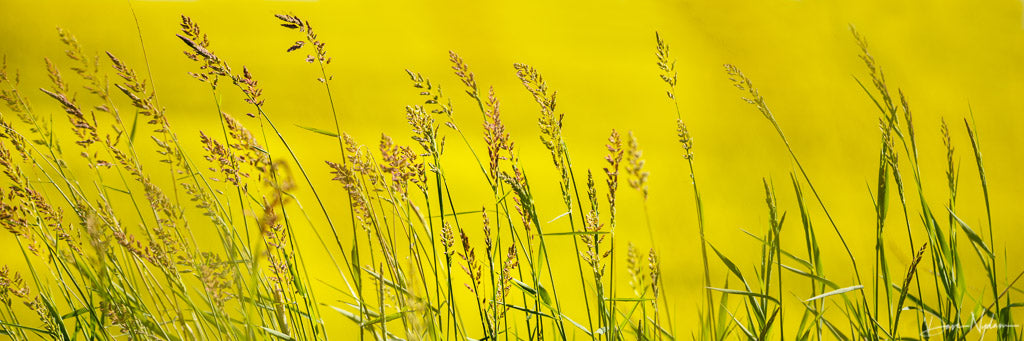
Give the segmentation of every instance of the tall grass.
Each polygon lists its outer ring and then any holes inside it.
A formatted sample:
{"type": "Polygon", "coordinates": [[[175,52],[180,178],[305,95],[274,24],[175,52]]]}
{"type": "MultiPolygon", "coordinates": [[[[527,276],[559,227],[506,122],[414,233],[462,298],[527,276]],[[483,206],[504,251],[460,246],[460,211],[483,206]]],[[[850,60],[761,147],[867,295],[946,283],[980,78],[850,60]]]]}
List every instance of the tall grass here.
{"type": "Polygon", "coordinates": [[[845,240],[848,229],[829,213],[828,193],[820,192],[784,132],[785,115],[776,116],[750,78],[734,65],[725,65],[729,78],[775,132],[795,166],[786,186],[763,178],[767,220],[761,234],[746,232],[761,245],[759,264],[737,264],[704,234],[716,221],[706,221],[695,161],[701,150],[685,121],[676,89],[680,81],[667,40],[655,36],[656,65],[675,111],[675,129],[695,205],[684,224],[697,226],[702,286],[695,312],[697,330],[682,330],[674,316],[678,295],[665,286],[661,259],[698,255],[667,249],[647,211],[650,177],[638,135],[611,130],[601,173],[574,167],[558,97],[537,68],[515,63],[512,70],[537,105],[541,142],[550,154],[552,165],[527,165],[519,159],[519,143],[505,129],[501,104],[493,87],[480,86],[466,59],[449,51],[452,72],[476,108],[457,112],[451,94],[422,74],[406,69],[419,102],[406,105],[407,139],[384,135],[365,144],[343,132],[345,119],[332,92],[331,55],[309,21],[284,13],[275,18],[300,40],[280,43],[284,52],[300,55],[318,71],[333,128],[302,128],[337,141],[339,154],[330,160],[303,160],[267,110],[257,73],[215,53],[215,43],[192,18],[182,17],[179,39],[195,67],[189,75],[206,88],[221,131],[188,133],[174,125],[150,79],[111,53],[88,52],[69,31],[57,30],[67,56],[45,61],[50,84],[33,91],[21,84],[17,71],[0,68],[0,96],[8,105],[0,117],[0,162],[8,185],[1,191],[0,221],[20,253],[26,273],[0,267],[0,333],[13,339],[160,339],[164,340],[353,338],[355,334],[330,335],[325,321],[329,314],[349,319],[361,339],[589,340],[862,339],[1022,339],[1011,313],[1023,304],[1012,299],[1016,283],[1023,273],[998,250],[979,135],[971,119],[964,121],[986,206],[985,226],[970,227],[956,210],[961,171],[951,126],[942,121],[948,197],[941,205],[927,200],[911,108],[902,90],[892,92],[864,37],[852,31],[871,82],[855,81],[879,111],[879,166],[872,196],[876,225],[873,263],[867,267],[845,240]],[[895,193],[907,236],[902,252],[913,256],[907,265],[893,260],[884,247],[895,193]],[[825,269],[818,225],[830,225],[829,236],[841,241],[849,266],[825,269]],[[484,203],[473,203],[453,190],[453,182],[485,181],[492,193],[484,203]],[[322,278],[310,264],[312,246],[323,253],[342,281],[315,286],[322,278]],[[650,246],[645,250],[615,236],[617,226],[646,226],[650,246]],[[964,261],[976,256],[988,287],[980,292],[968,285],[964,261]],[[617,204],[636,199],[644,210],[644,221],[619,222],[617,204]],[[323,183],[332,179],[345,196],[344,212],[329,210],[323,183]],[[253,113],[238,118],[224,111],[223,100],[240,96],[253,113]],[[51,101],[64,111],[64,118],[36,112],[28,97],[51,101]],[[776,196],[792,190],[800,220],[794,224],[776,196]],[[480,170],[477,180],[450,177],[452,166],[480,170]],[[553,166],[558,179],[533,178],[526,170],[553,166]],[[566,213],[544,223],[537,212],[551,204],[566,213]],[[448,157],[445,148],[465,148],[473,158],[469,163],[448,157]],[[532,190],[539,180],[558,184],[558,196],[532,190]],[[464,114],[483,116],[483,127],[462,127],[464,114]],[[310,192],[316,204],[309,211],[296,194],[310,192]],[[314,236],[320,245],[300,245],[299,234],[314,236]],[[318,173],[309,165],[325,161],[331,173],[318,173]],[[183,139],[196,139],[202,149],[185,149],[183,139]],[[570,240],[572,249],[553,248],[552,241],[570,240]],[[623,181],[637,194],[626,196],[618,190],[623,181]],[[571,272],[555,272],[555,263],[577,268],[571,272]],[[480,210],[459,211],[455,208],[479,204],[480,210]],[[908,171],[915,186],[903,184],[908,171]]]}

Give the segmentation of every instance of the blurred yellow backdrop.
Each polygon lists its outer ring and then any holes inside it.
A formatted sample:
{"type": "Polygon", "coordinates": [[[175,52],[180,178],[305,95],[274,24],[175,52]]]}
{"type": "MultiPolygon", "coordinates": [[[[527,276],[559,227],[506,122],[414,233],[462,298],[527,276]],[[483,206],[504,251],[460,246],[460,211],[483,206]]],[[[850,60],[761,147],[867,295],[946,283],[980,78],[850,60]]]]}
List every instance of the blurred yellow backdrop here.
{"type": "MultiPolygon", "coordinates": [[[[684,331],[695,326],[702,277],[696,223],[686,167],[674,134],[674,113],[654,61],[654,31],[661,32],[678,60],[680,106],[695,141],[695,165],[705,205],[709,241],[747,270],[756,262],[758,243],[740,230],[763,233],[766,219],[761,177],[775,179],[781,210],[796,211],[788,177],[794,166],[774,132],[753,108],[742,102],[723,71],[723,62],[741,67],[764,95],[861,262],[870,263],[874,241],[874,213],[869,191],[877,174],[878,113],[851,76],[867,77],[848,26],[853,24],[868,40],[891,85],[904,89],[915,111],[924,178],[933,186],[925,189],[933,208],[945,203],[944,153],[939,132],[940,117],[950,122],[962,171],[959,213],[970,224],[980,224],[985,216],[982,196],[962,120],[973,107],[986,161],[997,239],[1009,244],[1022,237],[1024,146],[1024,30],[1021,1],[836,1],[832,0],[600,1],[132,1],[3,0],[0,4],[0,53],[6,54],[9,67],[19,69],[26,89],[48,86],[43,57],[64,61],[55,28],[59,26],[75,34],[90,54],[110,51],[141,70],[144,56],[132,9],[137,16],[158,95],[178,133],[197,151],[199,130],[219,129],[211,91],[186,74],[196,66],[180,53],[184,47],[176,37],[180,15],[192,16],[210,36],[213,50],[236,67],[247,66],[263,85],[267,109],[321,184],[329,184],[328,168],[319,161],[339,159],[333,140],[294,126],[333,127],[328,100],[317,79],[319,70],[303,61],[303,55],[284,52],[297,37],[277,25],[273,13],[295,13],[316,26],[334,61],[330,70],[344,131],[373,146],[382,132],[410,145],[403,107],[419,101],[403,69],[418,71],[445,87],[455,100],[457,120],[482,149],[481,118],[449,68],[447,51],[456,51],[467,61],[481,86],[494,85],[502,104],[505,121],[540,196],[542,222],[562,214],[554,168],[538,137],[537,108],[516,77],[511,63],[525,62],[541,70],[551,88],[559,91],[560,109],[566,113],[564,134],[578,169],[600,170],[609,130],[634,131],[643,146],[650,176],[651,215],[662,253],[665,280],[677,326],[684,331]]],[[[479,168],[448,166],[458,210],[472,210],[493,199],[479,168]]],[[[617,238],[649,246],[638,193],[623,189],[617,238]]],[[[845,269],[849,265],[830,229],[819,229],[827,269],[845,269]]],[[[911,258],[902,227],[893,223],[886,246],[901,265],[911,258]]],[[[450,139],[446,164],[473,164],[465,146],[450,139]]],[[[794,220],[783,229],[783,247],[802,251],[801,232],[794,220]]],[[[250,110],[237,94],[224,95],[225,111],[238,116],[250,110]]],[[[0,237],[5,263],[20,264],[9,235],[0,237]]],[[[39,113],[62,114],[53,103],[30,91],[39,113]]],[[[1017,273],[1024,249],[1008,248],[1006,269],[1017,273]]],[[[343,216],[341,191],[329,191],[328,209],[343,216]]],[[[332,332],[352,328],[348,321],[326,312],[332,332]]],[[[556,254],[558,265],[570,270],[575,255],[563,248],[556,254]]],[[[714,281],[720,285],[726,271],[712,263],[714,281]]],[[[309,234],[300,232],[303,244],[319,245],[309,234]]],[[[322,281],[338,281],[331,271],[323,271],[322,281]]],[[[565,222],[551,224],[547,229],[566,230],[565,222]]],[[[842,285],[854,282],[853,278],[830,278],[842,285]]],[[[312,203],[308,191],[299,190],[300,198],[312,203]]],[[[819,210],[814,210],[819,226],[826,226],[819,210]]],[[[967,273],[978,266],[970,256],[967,273]]],[[[324,217],[312,214],[315,225],[324,217]]],[[[792,298],[807,298],[794,290],[792,298]]],[[[1010,245],[995,245],[1000,252],[1010,245]]]]}

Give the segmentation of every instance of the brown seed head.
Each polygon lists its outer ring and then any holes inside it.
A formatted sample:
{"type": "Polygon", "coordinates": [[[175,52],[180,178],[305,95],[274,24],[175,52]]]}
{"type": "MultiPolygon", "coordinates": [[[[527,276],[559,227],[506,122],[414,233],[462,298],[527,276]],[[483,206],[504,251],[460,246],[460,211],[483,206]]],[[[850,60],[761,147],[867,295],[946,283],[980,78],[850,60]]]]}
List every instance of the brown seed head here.
{"type": "Polygon", "coordinates": [[[608,153],[605,157],[605,160],[609,165],[603,168],[607,178],[606,182],[609,190],[607,197],[609,203],[610,221],[610,225],[614,228],[616,220],[616,197],[618,186],[619,171],[624,152],[620,135],[617,131],[613,129],[606,145],[608,153]]]}
{"type": "Polygon", "coordinates": [[[479,99],[479,90],[473,73],[469,71],[468,65],[463,60],[460,56],[453,51],[449,51],[449,59],[452,64],[452,68],[455,74],[462,82],[467,87],[466,91],[469,96],[475,99],[479,99]]]}
{"type": "Polygon", "coordinates": [[[496,186],[499,172],[499,162],[502,160],[508,160],[515,164],[514,143],[506,131],[500,116],[499,103],[495,95],[493,86],[488,91],[488,98],[485,105],[484,128],[484,139],[487,144],[489,160],[489,169],[491,178],[496,186]]]}
{"type": "MultiPolygon", "coordinates": [[[[323,64],[330,64],[331,60],[328,56],[325,48],[326,44],[319,39],[317,34],[312,27],[309,22],[291,14],[275,14],[275,17],[281,21],[281,26],[291,29],[296,29],[300,32],[305,32],[304,41],[296,41],[287,48],[287,53],[301,49],[307,44],[313,46],[314,51],[314,55],[307,55],[306,61],[310,63],[317,61],[323,64]]],[[[323,82],[329,80],[320,79],[323,82]]]]}
{"type": "Polygon", "coordinates": [[[668,45],[662,38],[659,33],[656,32],[656,36],[657,50],[656,55],[658,60],[657,65],[662,72],[659,76],[669,87],[667,94],[670,99],[675,99],[675,87],[677,83],[677,73],[675,70],[675,60],[670,55],[670,50],[668,45]]]}

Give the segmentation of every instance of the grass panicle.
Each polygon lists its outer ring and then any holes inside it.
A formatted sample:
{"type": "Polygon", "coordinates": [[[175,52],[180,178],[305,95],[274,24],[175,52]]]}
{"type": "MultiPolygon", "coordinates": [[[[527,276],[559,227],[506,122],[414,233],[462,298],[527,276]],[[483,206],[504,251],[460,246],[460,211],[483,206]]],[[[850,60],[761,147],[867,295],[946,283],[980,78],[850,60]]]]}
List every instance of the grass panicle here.
{"type": "Polygon", "coordinates": [[[687,337],[702,340],[817,340],[1022,339],[1015,325],[1017,266],[1007,255],[1009,226],[993,218],[990,188],[973,113],[964,122],[985,205],[985,218],[969,216],[971,182],[962,181],[955,126],[940,120],[945,198],[937,205],[924,161],[932,151],[920,150],[908,96],[883,71],[865,36],[850,28],[868,81],[854,80],[878,111],[878,167],[869,190],[874,224],[874,264],[863,273],[847,237],[853,227],[838,223],[782,128],[788,116],[775,114],[751,79],[733,64],[724,66],[731,81],[780,139],[794,168],[789,174],[793,191],[776,191],[769,176],[762,179],[767,218],[759,234],[747,232],[760,247],[753,262],[736,262],[721,248],[718,220],[705,215],[703,196],[723,194],[698,185],[694,138],[704,129],[687,108],[676,58],[663,34],[655,33],[656,71],[676,112],[675,126],[657,134],[676,139],[687,168],[667,175],[690,183],[695,210],[670,223],[651,219],[650,204],[675,199],[651,184],[648,173],[663,161],[642,151],[637,134],[614,128],[604,144],[582,145],[583,153],[571,153],[567,140],[579,127],[570,124],[554,90],[535,67],[514,63],[514,74],[538,107],[539,145],[512,139],[508,112],[484,74],[475,74],[464,57],[448,50],[449,73],[481,115],[482,124],[464,132],[463,100],[441,90],[443,81],[406,69],[417,100],[399,108],[408,126],[406,133],[383,133],[366,146],[343,130],[341,107],[332,94],[348,80],[335,80],[326,42],[305,16],[276,14],[276,23],[292,34],[280,55],[306,54],[304,60],[320,70],[314,87],[323,87],[334,128],[304,128],[337,141],[339,155],[311,161],[275,122],[279,102],[258,76],[267,72],[233,63],[234,56],[216,53],[212,38],[190,17],[182,16],[177,37],[192,68],[188,75],[209,91],[210,116],[221,128],[176,126],[178,104],[160,104],[147,61],[144,72],[110,52],[91,51],[71,31],[56,29],[64,57],[42,59],[48,83],[26,92],[20,72],[0,62],[0,198],[0,225],[13,252],[0,268],[0,334],[12,339],[317,340],[341,337],[382,340],[674,340],[687,337]],[[682,324],[674,316],[677,302],[687,302],[671,265],[698,256],[659,232],[697,225],[703,290],[681,312],[696,324],[682,324]],[[851,264],[835,265],[818,229],[826,218],[851,264]],[[536,150],[549,152],[555,175],[526,171],[534,166],[518,156],[536,150]],[[573,156],[603,153],[602,171],[577,174],[573,156]],[[619,193],[622,180],[640,195],[633,204],[619,193]],[[491,190],[482,199],[462,192],[475,184],[491,190]],[[634,235],[646,227],[650,245],[622,238],[634,235]],[[799,229],[786,224],[787,212],[799,212],[799,229]],[[342,202],[331,201],[324,183],[335,185],[342,202]],[[550,205],[563,214],[542,221],[550,205]],[[470,177],[452,168],[480,169],[470,177]],[[352,322],[334,327],[335,318],[352,322]],[[473,161],[456,159],[466,151],[473,161]]]}

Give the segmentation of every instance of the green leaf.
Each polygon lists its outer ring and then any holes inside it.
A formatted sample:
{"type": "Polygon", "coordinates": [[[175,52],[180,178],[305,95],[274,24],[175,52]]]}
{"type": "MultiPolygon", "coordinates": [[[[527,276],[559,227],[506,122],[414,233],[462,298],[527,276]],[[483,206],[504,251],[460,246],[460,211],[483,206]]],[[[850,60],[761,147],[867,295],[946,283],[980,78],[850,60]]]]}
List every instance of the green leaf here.
{"type": "Polygon", "coordinates": [[[523,290],[533,296],[536,296],[536,290],[527,284],[523,282],[518,279],[512,278],[513,282],[523,290]]]}
{"type": "Polygon", "coordinates": [[[532,310],[527,308],[502,303],[498,303],[506,307],[517,310],[536,315],[549,318],[553,318],[552,316],[544,313],[532,310]]]}
{"type": "Polygon", "coordinates": [[[550,224],[562,218],[571,214],[572,212],[573,211],[568,211],[563,213],[549,221],[546,223],[550,224]]]}
{"type": "Polygon", "coordinates": [[[592,333],[583,326],[562,313],[562,318],[564,318],[588,335],[593,335],[592,333]]]}
{"type": "MultiPolygon", "coordinates": [[[[446,213],[443,215],[447,217],[450,216],[458,216],[462,215],[480,213],[485,211],[483,210],[469,210],[471,211],[466,211],[451,213],[446,213]]],[[[431,218],[437,218],[441,217],[441,215],[432,215],[431,218]]],[[[494,209],[489,211],[494,212],[494,209]]]]}
{"type": "Polygon", "coordinates": [[[410,311],[404,311],[388,314],[383,317],[379,317],[369,321],[366,321],[360,325],[364,327],[369,326],[376,324],[380,324],[383,319],[383,322],[388,322],[394,320],[398,318],[403,314],[404,314],[410,311]]]}
{"type": "Polygon", "coordinates": [[[0,325],[5,325],[5,326],[17,328],[31,331],[48,335],[52,335],[49,331],[41,329],[25,326],[14,324],[8,323],[1,321],[0,320],[0,325]]]}
{"type": "Polygon", "coordinates": [[[575,232],[562,232],[544,233],[545,236],[569,236],[590,235],[600,235],[607,234],[610,232],[596,231],[579,231],[575,232]]]}
{"type": "MultiPolygon", "coordinates": [[[[814,268],[810,262],[790,253],[785,250],[780,250],[781,254],[787,257],[794,261],[795,261],[807,268],[810,269],[814,268]]],[[[748,231],[740,229],[743,232],[753,238],[757,240],[763,244],[774,248],[774,246],[769,245],[767,241],[763,238],[759,237],[748,231]]],[[[785,217],[785,213],[784,213],[778,225],[781,226],[783,221],[785,217]]]]}
{"type": "Polygon", "coordinates": [[[336,133],[316,128],[299,125],[295,125],[298,127],[309,131],[328,136],[336,138],[340,136],[338,133],[336,133]]]}
{"type": "Polygon", "coordinates": [[[544,304],[550,306],[551,302],[550,296],[548,292],[543,286],[544,285],[538,285],[539,287],[538,295],[544,304]]]}
{"type": "Polygon", "coordinates": [[[812,279],[820,282],[833,289],[837,289],[840,287],[831,281],[822,277],[816,275],[782,264],[781,266],[786,269],[792,272],[812,279]]]}
{"type": "Polygon", "coordinates": [[[778,315],[780,308],[777,307],[774,311],[771,316],[762,328],[761,332],[757,340],[767,340],[766,336],[768,332],[772,326],[778,315]]]}
{"type": "Polygon", "coordinates": [[[804,302],[808,302],[816,300],[825,298],[830,296],[842,294],[853,291],[863,289],[863,285],[857,285],[848,287],[835,290],[821,294],[822,295],[815,296],[804,301],[804,302]]]}
{"type": "Polygon", "coordinates": [[[762,294],[753,292],[721,288],[707,287],[707,289],[729,294],[741,295],[762,298],[769,300],[775,303],[781,303],[777,299],[769,295],[762,294]]]}
{"type": "Polygon", "coordinates": [[[103,185],[103,187],[123,194],[130,195],[130,194],[128,191],[121,189],[113,187],[107,185],[103,185]]]}
{"type": "Polygon", "coordinates": [[[991,258],[993,255],[992,251],[989,248],[984,242],[980,235],[979,235],[972,229],[954,213],[951,209],[947,208],[947,209],[953,217],[958,223],[968,236],[969,239],[974,243],[980,246],[991,258]]]}
{"type": "Polygon", "coordinates": [[[133,119],[129,137],[130,141],[134,143],[135,139],[140,112],[137,110],[133,119]]]}
{"type": "Polygon", "coordinates": [[[286,340],[294,340],[294,338],[290,336],[275,330],[266,327],[260,326],[261,329],[274,336],[281,339],[286,340]]]}
{"type": "Polygon", "coordinates": [[[605,301],[629,302],[638,302],[653,301],[656,299],[650,298],[605,298],[605,301]]]}
{"type": "Polygon", "coordinates": [[[734,275],[741,280],[741,281],[748,290],[750,288],[742,274],[740,270],[730,259],[720,252],[712,245],[709,242],[708,244],[719,258],[734,275]]]}
{"type": "Polygon", "coordinates": [[[79,308],[79,309],[63,315],[62,314],[61,319],[66,319],[79,316],[80,315],[84,313],[88,312],[92,310],[91,308],[79,308]]]}
{"type": "Polygon", "coordinates": [[[360,324],[362,323],[360,317],[344,309],[334,306],[328,305],[328,307],[329,307],[336,311],[340,313],[354,322],[360,324]]]}

